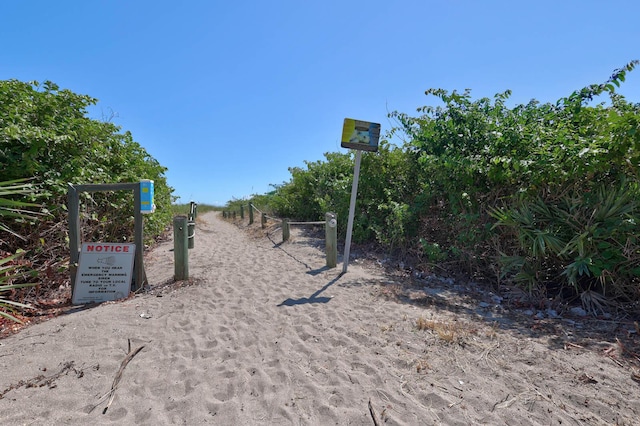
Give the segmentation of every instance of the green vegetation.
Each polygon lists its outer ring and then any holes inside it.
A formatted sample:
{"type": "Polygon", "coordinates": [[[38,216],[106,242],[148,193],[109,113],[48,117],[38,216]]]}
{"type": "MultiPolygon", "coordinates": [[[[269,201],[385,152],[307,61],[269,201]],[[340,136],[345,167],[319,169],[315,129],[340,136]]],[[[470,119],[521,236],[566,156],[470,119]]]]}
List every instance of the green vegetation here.
{"type": "MultiPolygon", "coordinates": [[[[475,101],[470,93],[430,89],[425,93],[436,98],[438,105],[419,108],[417,117],[397,111],[389,115],[397,124],[380,143],[379,153],[363,153],[361,174],[353,237],[355,242],[377,242],[390,252],[416,261],[420,267],[446,269],[492,283],[512,284],[548,297],[558,294],[576,296],[595,309],[613,301],[637,308],[640,300],[640,212],[638,204],[640,197],[640,104],[627,102],[616,90],[639,62],[635,60],[617,71],[604,83],[589,86],[553,103],[532,102],[508,107],[509,91],[475,101]]],[[[68,184],[134,182],[144,179],[154,179],[157,213],[145,216],[145,235],[149,240],[165,231],[175,213],[187,214],[189,205],[172,205],[172,188],[167,185],[164,168],[128,133],[111,123],[87,118],[87,108],[98,101],[63,89],[48,81],[42,84],[0,80],[0,183],[0,257],[0,294],[19,292],[19,301],[0,296],[0,308],[18,308],[38,294],[68,278],[68,248],[66,197],[68,184]]],[[[249,201],[268,214],[300,220],[323,220],[326,211],[338,213],[339,232],[344,235],[348,212],[354,160],[352,153],[326,153],[325,159],[290,169],[291,180],[274,186],[271,192],[244,200],[231,200],[225,208],[237,210],[249,201]]],[[[82,219],[83,241],[129,241],[133,240],[133,195],[125,192],[82,194],[82,219]]],[[[198,214],[219,208],[200,204],[198,214]]]]}
{"type": "MultiPolygon", "coordinates": [[[[473,101],[470,91],[450,93],[440,89],[426,90],[426,95],[435,97],[440,105],[418,108],[418,117],[396,111],[389,115],[397,124],[381,142],[379,153],[363,153],[354,235],[354,242],[376,241],[389,250],[416,259],[424,265],[437,264],[492,283],[515,284],[542,295],[599,293],[620,303],[635,304],[640,300],[640,266],[639,226],[640,104],[629,103],[615,91],[639,62],[635,60],[615,72],[607,82],[589,86],[553,103],[542,104],[535,100],[523,105],[507,106],[510,91],[473,101]],[[402,140],[401,146],[391,145],[391,139],[402,140]],[[607,101],[594,103],[602,95],[607,101]]],[[[353,154],[327,153],[324,161],[306,162],[306,168],[291,168],[291,181],[276,185],[271,193],[252,197],[253,204],[278,216],[319,221],[327,210],[336,212],[344,236],[353,168],[353,154]]]]}
{"type": "MultiPolygon", "coordinates": [[[[172,208],[173,215],[188,215],[190,211],[190,204],[174,204],[170,207],[172,208]]],[[[207,212],[214,211],[219,211],[224,208],[205,204],[197,204],[197,214],[199,215],[207,212]]]]}
{"type": "MultiPolygon", "coordinates": [[[[0,182],[29,179],[32,191],[12,194],[5,197],[14,214],[0,214],[0,249],[6,254],[16,253],[20,248],[29,251],[25,257],[40,274],[31,280],[38,283],[38,291],[45,294],[48,287],[59,287],[61,278],[68,276],[67,193],[68,184],[137,182],[143,179],[154,179],[156,212],[145,217],[145,236],[150,240],[165,230],[171,220],[172,188],[167,185],[164,168],[135,141],[130,132],[121,132],[119,127],[109,122],[95,120],[87,117],[87,108],[97,103],[96,99],[61,89],[54,83],[21,82],[16,80],[0,81],[0,182]],[[37,220],[16,214],[20,204],[34,208],[34,203],[40,204],[45,214],[37,220]]],[[[133,241],[133,194],[129,191],[81,194],[81,220],[84,241],[133,241]]]]}
{"type": "MultiPolygon", "coordinates": [[[[25,252],[21,250],[12,255],[4,253],[0,250],[0,316],[16,322],[22,322],[11,314],[18,308],[30,308],[28,305],[9,299],[5,294],[20,288],[32,287],[35,283],[15,284],[13,282],[20,279],[26,275],[32,274],[34,271],[26,267],[25,263],[20,261],[25,252]]],[[[37,215],[31,211],[25,209],[41,207],[39,205],[23,201],[17,201],[11,198],[19,195],[23,197],[35,195],[33,186],[23,180],[0,182],[0,230],[15,237],[23,239],[23,237],[11,230],[5,223],[9,217],[15,220],[34,220],[37,215]]]]}

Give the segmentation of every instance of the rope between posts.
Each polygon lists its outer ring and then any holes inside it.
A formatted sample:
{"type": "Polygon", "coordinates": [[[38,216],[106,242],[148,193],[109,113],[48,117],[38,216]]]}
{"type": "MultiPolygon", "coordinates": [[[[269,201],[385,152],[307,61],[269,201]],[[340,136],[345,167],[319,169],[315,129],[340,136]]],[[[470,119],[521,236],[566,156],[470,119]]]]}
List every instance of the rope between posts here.
{"type": "Polygon", "coordinates": [[[193,228],[193,234],[191,235],[188,234],[187,237],[188,239],[192,239],[195,238],[196,229],[195,226],[195,221],[189,221],[188,223],[188,227],[189,229],[189,225],[193,225],[192,230],[193,228]]]}
{"type": "Polygon", "coordinates": [[[252,208],[261,214],[263,214],[263,212],[259,210],[259,209],[254,206],[249,205],[249,208],[252,208]]]}
{"type": "Polygon", "coordinates": [[[266,218],[271,219],[278,222],[282,222],[283,220],[279,218],[274,217],[266,215],[265,216],[266,218]]]}
{"type": "MultiPolygon", "coordinates": [[[[300,222],[296,221],[288,222],[284,219],[266,215],[266,214],[257,208],[251,203],[249,203],[250,224],[253,223],[253,212],[254,210],[260,214],[262,218],[262,227],[265,228],[266,223],[266,219],[270,219],[281,224],[283,235],[283,243],[289,239],[290,225],[326,225],[325,229],[327,234],[326,239],[326,247],[327,267],[332,268],[336,266],[337,258],[337,251],[336,246],[337,242],[336,229],[336,217],[335,213],[324,215],[328,218],[324,221],[316,221],[300,222]]],[[[242,208],[246,205],[242,204],[241,207],[241,216],[243,212],[242,208]]],[[[235,219],[235,210],[232,215],[235,219]]],[[[228,213],[223,212],[226,218],[228,213]]]]}
{"type": "MultiPolygon", "coordinates": [[[[256,211],[262,215],[266,218],[282,223],[284,220],[280,218],[275,217],[266,215],[266,214],[250,203],[247,207],[256,211]]],[[[327,221],[317,221],[299,222],[293,221],[295,222],[288,222],[287,221],[288,225],[325,225],[327,221]]]]}

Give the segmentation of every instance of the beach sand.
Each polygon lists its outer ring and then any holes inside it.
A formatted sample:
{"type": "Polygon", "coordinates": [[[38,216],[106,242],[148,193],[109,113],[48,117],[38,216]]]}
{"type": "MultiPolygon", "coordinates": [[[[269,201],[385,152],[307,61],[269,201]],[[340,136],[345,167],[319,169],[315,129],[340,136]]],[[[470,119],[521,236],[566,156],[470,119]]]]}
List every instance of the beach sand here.
{"type": "Polygon", "coordinates": [[[376,425],[587,425],[640,424],[640,383],[635,380],[631,354],[625,354],[613,336],[604,341],[587,337],[577,321],[536,322],[522,320],[454,291],[452,281],[434,279],[408,289],[401,279],[380,269],[354,261],[343,276],[339,268],[326,269],[322,245],[294,227],[291,241],[282,243],[277,230],[265,236],[258,225],[232,224],[213,212],[197,218],[195,246],[189,253],[190,282],[173,283],[173,241],[161,242],[146,255],[146,270],[152,290],[127,299],[75,310],[46,322],[36,324],[0,341],[0,424],[9,425],[137,425],[376,425]],[[117,384],[110,406],[109,399],[114,380],[117,384]]]}

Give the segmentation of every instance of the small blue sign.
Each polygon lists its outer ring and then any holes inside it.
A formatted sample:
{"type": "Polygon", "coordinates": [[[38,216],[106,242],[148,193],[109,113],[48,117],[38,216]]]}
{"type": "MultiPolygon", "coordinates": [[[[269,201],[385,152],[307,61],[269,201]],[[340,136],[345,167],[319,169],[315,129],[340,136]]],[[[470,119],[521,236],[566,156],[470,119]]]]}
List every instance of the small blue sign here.
{"type": "Polygon", "coordinates": [[[144,179],[140,181],[141,213],[145,214],[149,214],[155,212],[154,195],[154,180],[144,179]]]}

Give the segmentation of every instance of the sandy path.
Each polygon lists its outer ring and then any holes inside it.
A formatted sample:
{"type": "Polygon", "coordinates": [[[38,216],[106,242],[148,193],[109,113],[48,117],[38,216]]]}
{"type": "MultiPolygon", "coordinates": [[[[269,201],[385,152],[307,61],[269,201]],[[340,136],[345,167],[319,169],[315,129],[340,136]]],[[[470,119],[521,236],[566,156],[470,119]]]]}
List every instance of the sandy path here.
{"type": "Polygon", "coordinates": [[[354,265],[340,278],[340,268],[326,270],[323,254],[294,231],[292,243],[276,244],[277,238],[251,238],[242,230],[211,213],[202,215],[197,227],[196,246],[190,253],[190,275],[197,283],[178,289],[160,286],[171,281],[173,271],[172,241],[159,244],[147,258],[147,273],[154,291],[123,302],[107,304],[65,315],[0,341],[0,424],[84,424],[374,425],[367,403],[371,401],[383,424],[564,424],[633,424],[640,416],[639,388],[625,369],[590,351],[550,350],[552,341],[525,336],[507,321],[504,331],[480,321],[470,312],[449,307],[430,308],[421,303],[398,303],[383,296],[393,285],[391,277],[354,265]],[[102,415],[106,401],[89,411],[108,392],[126,354],[128,338],[132,349],[145,345],[125,368],[111,407],[102,415]],[[434,330],[419,331],[415,323],[420,317],[451,326],[452,343],[434,330]]]}

